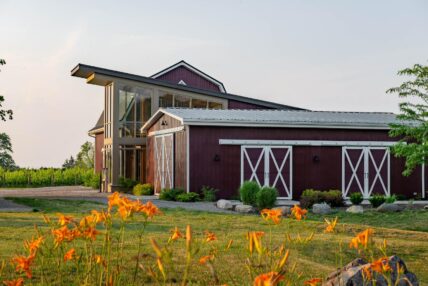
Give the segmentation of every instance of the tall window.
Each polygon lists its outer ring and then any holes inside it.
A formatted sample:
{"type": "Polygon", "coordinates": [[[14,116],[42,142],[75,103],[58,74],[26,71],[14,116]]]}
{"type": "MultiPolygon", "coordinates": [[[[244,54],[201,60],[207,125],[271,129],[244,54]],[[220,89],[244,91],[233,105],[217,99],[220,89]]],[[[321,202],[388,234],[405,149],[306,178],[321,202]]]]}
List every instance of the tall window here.
{"type": "Polygon", "coordinates": [[[140,137],[141,135],[139,130],[146,121],[150,118],[151,114],[151,107],[152,89],[136,87],[125,86],[121,86],[119,90],[119,137],[140,137]]]}
{"type": "Polygon", "coordinates": [[[119,146],[120,172],[120,176],[126,178],[132,179],[138,181],[144,181],[145,163],[144,155],[145,151],[144,146],[121,145],[119,146]]]}
{"type": "Polygon", "coordinates": [[[198,108],[219,109],[223,109],[223,105],[221,102],[202,100],[204,99],[194,98],[180,94],[173,94],[169,92],[164,91],[160,91],[159,96],[159,107],[167,108],[167,107],[190,108],[198,108]]]}

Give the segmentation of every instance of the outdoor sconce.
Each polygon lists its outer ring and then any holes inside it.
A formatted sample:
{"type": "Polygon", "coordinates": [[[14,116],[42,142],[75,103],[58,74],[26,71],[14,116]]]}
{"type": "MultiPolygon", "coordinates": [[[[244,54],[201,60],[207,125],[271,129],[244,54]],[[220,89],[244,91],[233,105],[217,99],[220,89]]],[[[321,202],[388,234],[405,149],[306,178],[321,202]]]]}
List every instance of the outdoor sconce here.
{"type": "Polygon", "coordinates": [[[219,162],[220,160],[220,156],[217,154],[215,154],[214,159],[215,162],[219,162]]]}
{"type": "Polygon", "coordinates": [[[162,120],[161,125],[162,126],[167,126],[168,124],[166,120],[162,120]]]}
{"type": "Polygon", "coordinates": [[[320,159],[318,155],[314,155],[313,158],[313,162],[316,163],[320,162],[320,159]]]}

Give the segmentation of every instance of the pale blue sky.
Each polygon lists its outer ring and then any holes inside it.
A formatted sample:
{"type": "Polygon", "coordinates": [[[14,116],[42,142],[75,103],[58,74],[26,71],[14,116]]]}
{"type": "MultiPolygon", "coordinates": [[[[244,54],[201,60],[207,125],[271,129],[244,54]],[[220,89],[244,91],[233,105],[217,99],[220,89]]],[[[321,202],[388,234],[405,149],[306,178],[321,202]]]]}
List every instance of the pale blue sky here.
{"type": "Polygon", "coordinates": [[[83,142],[90,139],[87,134],[102,110],[103,89],[98,86],[87,85],[84,80],[70,77],[70,71],[78,62],[147,76],[183,59],[223,82],[229,92],[281,103],[319,110],[370,111],[397,111],[398,98],[385,94],[385,90],[400,83],[401,79],[395,75],[397,70],[418,63],[426,64],[428,59],[428,1],[218,1],[34,1],[0,0],[0,57],[7,61],[0,74],[0,93],[6,96],[6,105],[14,109],[15,120],[5,123],[0,122],[0,130],[11,134],[15,152],[14,157],[19,166],[60,166],[66,157],[76,153],[83,142]]]}

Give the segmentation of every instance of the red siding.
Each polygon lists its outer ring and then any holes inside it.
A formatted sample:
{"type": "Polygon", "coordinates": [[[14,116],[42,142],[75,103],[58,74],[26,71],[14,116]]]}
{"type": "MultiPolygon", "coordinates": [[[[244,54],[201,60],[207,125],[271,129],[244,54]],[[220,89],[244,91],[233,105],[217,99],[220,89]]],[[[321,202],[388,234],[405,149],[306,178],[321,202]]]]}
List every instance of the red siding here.
{"type": "Polygon", "coordinates": [[[156,79],[167,81],[172,83],[177,84],[182,80],[186,83],[186,85],[191,87],[220,92],[219,86],[201,76],[186,68],[187,67],[180,66],[158,77],[156,79]]]}
{"type": "Polygon", "coordinates": [[[228,109],[270,109],[270,108],[254,104],[247,103],[233,100],[229,100],[228,103],[228,109]]]}
{"type": "MultiPolygon", "coordinates": [[[[254,139],[277,140],[330,140],[353,141],[394,141],[388,135],[387,131],[355,130],[300,129],[282,128],[256,128],[234,127],[214,127],[190,126],[190,155],[190,191],[198,192],[204,184],[219,189],[221,197],[232,197],[237,195],[237,190],[240,184],[240,146],[219,145],[219,139],[254,139]],[[220,161],[214,161],[214,155],[220,155],[220,161]]],[[[342,179],[342,172],[341,147],[312,147],[294,146],[293,151],[293,198],[298,198],[302,191],[307,188],[326,189],[341,189],[342,179]],[[313,156],[319,156],[319,162],[314,162],[313,156]]],[[[404,164],[403,160],[394,158],[391,154],[391,194],[404,194],[412,198],[414,193],[421,194],[421,173],[418,169],[409,177],[403,177],[401,174],[404,164]]]]}
{"type": "Polygon", "coordinates": [[[100,133],[95,135],[95,160],[94,158],[95,166],[95,172],[101,172],[103,167],[102,165],[103,163],[102,153],[102,149],[104,145],[104,133],[100,133]]]}

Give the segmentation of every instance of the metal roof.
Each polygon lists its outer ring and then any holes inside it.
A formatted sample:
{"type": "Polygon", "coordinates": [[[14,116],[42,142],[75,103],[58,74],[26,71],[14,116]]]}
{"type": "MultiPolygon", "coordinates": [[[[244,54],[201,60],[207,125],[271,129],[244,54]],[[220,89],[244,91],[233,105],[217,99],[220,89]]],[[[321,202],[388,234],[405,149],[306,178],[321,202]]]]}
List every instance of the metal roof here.
{"type": "Polygon", "coordinates": [[[316,128],[370,129],[382,129],[386,130],[390,129],[390,124],[399,122],[394,113],[368,112],[347,112],[325,111],[307,111],[285,110],[239,110],[235,109],[223,110],[193,109],[173,108],[161,109],[143,126],[143,130],[147,130],[162,114],[167,114],[179,120],[185,125],[235,126],[274,127],[293,127],[316,128]]]}
{"type": "Polygon", "coordinates": [[[103,110],[98,120],[97,121],[95,126],[88,131],[88,134],[91,135],[99,133],[103,131],[104,125],[104,112],[103,110]]]}
{"type": "Polygon", "coordinates": [[[88,65],[79,63],[76,67],[72,69],[71,74],[73,76],[84,78],[86,79],[93,74],[101,75],[114,78],[118,78],[151,84],[163,87],[171,88],[184,91],[215,97],[258,105],[265,108],[282,109],[289,109],[304,110],[306,109],[272,102],[238,95],[228,93],[211,91],[178,84],[174,84],[169,82],[157,79],[122,72],[88,65]]]}

